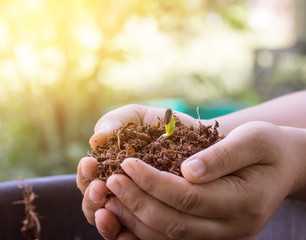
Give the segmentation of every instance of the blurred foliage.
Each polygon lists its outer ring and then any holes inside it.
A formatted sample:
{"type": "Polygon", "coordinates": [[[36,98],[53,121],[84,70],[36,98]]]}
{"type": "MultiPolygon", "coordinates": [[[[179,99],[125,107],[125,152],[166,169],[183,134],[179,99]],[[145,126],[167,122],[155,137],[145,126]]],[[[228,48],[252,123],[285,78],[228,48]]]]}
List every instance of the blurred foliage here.
{"type": "MultiPolygon", "coordinates": [[[[194,104],[210,99],[225,98],[243,100],[250,100],[247,81],[251,64],[251,50],[247,34],[247,17],[246,1],[222,0],[213,1],[203,0],[182,0],[174,1],[152,0],[65,0],[1,0],[0,5],[0,138],[0,180],[69,173],[75,173],[78,161],[89,149],[88,140],[92,134],[95,123],[107,107],[119,104],[156,99],[182,97],[194,104]]],[[[253,102],[259,99],[251,96],[253,102]]]]}
{"type": "Polygon", "coordinates": [[[271,51],[263,50],[259,55],[257,59],[257,63],[256,74],[254,74],[257,78],[254,82],[254,89],[261,95],[263,99],[267,99],[290,93],[291,92],[297,91],[305,88],[306,84],[306,58],[304,54],[300,54],[296,49],[291,49],[285,52],[280,52],[283,50],[277,50],[271,51]]]}

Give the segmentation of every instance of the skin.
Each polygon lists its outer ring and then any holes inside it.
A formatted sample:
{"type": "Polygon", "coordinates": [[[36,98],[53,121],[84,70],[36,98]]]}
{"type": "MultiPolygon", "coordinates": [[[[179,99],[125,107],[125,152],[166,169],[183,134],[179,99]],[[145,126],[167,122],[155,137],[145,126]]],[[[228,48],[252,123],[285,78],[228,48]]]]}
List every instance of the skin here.
{"type": "MultiPolygon", "coordinates": [[[[87,219],[91,224],[95,225],[102,236],[107,239],[253,239],[264,226],[284,198],[290,196],[306,201],[306,147],[306,108],[301,103],[306,101],[306,92],[302,91],[276,99],[266,103],[218,118],[221,133],[225,133],[227,137],[211,147],[194,155],[185,161],[181,167],[184,178],[160,171],[136,159],[127,159],[122,163],[122,167],[131,178],[121,175],[112,175],[106,183],[99,180],[87,181],[94,178],[97,169],[96,160],[87,156],[81,160],[78,167],[77,184],[84,196],[82,208],[87,219]],[[109,189],[117,196],[107,200],[105,196],[109,189]]],[[[114,129],[120,127],[123,122],[135,121],[139,124],[155,124],[156,115],[163,117],[165,110],[152,108],[136,105],[129,105],[108,113],[99,120],[95,128],[95,133],[90,140],[91,147],[103,144],[114,129]]],[[[197,121],[187,115],[175,112],[182,121],[189,125],[198,125],[197,121]]],[[[203,120],[203,124],[210,124],[212,120],[203,120]]]]}

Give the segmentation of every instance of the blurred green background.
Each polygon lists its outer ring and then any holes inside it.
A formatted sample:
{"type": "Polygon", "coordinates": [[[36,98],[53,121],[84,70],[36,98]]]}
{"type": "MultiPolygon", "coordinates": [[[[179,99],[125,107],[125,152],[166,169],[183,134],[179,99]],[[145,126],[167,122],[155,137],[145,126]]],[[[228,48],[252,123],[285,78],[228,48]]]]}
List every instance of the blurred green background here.
{"type": "MultiPolygon", "coordinates": [[[[290,7],[281,15],[273,10],[268,1],[204,0],[179,0],[175,1],[153,0],[64,0],[1,0],[0,8],[0,181],[40,176],[75,173],[77,164],[80,158],[86,155],[89,148],[88,140],[92,134],[95,123],[103,113],[117,106],[135,102],[156,106],[169,107],[191,113],[197,106],[201,106],[201,118],[209,118],[233,111],[300,88],[305,85],[305,57],[297,56],[292,65],[292,58],[284,58],[281,65],[267,77],[273,80],[269,86],[279,85],[282,91],[264,93],[257,90],[254,83],[254,50],[261,48],[281,48],[292,45],[296,40],[290,7]],[[295,80],[294,88],[290,87],[292,82],[291,75],[295,80]]],[[[261,60],[263,67],[271,67],[271,59],[264,55],[261,60]]]]}

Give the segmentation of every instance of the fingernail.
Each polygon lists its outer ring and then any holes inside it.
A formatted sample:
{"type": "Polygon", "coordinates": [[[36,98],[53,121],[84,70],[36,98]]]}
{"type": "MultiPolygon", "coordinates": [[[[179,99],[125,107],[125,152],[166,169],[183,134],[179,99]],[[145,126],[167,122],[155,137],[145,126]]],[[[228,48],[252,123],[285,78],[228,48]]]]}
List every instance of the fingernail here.
{"type": "Polygon", "coordinates": [[[102,201],[102,199],[103,195],[98,193],[95,189],[95,188],[94,184],[90,189],[89,193],[89,197],[90,201],[95,202],[93,203],[98,203],[102,201]]]}
{"type": "Polygon", "coordinates": [[[82,174],[84,177],[89,179],[93,177],[92,171],[91,169],[87,167],[87,166],[83,161],[81,168],[82,174]]]}
{"type": "Polygon", "coordinates": [[[132,159],[130,160],[124,160],[121,164],[122,169],[133,179],[135,179],[136,175],[136,171],[134,167],[132,165],[131,161],[137,161],[137,159],[132,159]]]}
{"type": "Polygon", "coordinates": [[[118,203],[113,199],[111,199],[106,203],[105,208],[107,209],[113,213],[117,216],[121,216],[122,212],[122,210],[118,203]]]}
{"type": "Polygon", "coordinates": [[[96,226],[99,230],[101,232],[106,233],[107,228],[106,228],[104,224],[101,224],[101,214],[103,214],[104,209],[98,209],[95,213],[95,220],[96,226]]]}
{"type": "Polygon", "coordinates": [[[107,235],[107,239],[116,239],[116,237],[112,231],[111,232],[108,226],[107,227],[107,222],[106,224],[104,220],[103,222],[104,215],[103,212],[105,211],[104,207],[103,209],[98,209],[95,213],[95,220],[96,226],[98,230],[102,235],[106,237],[107,235]]]}
{"type": "Polygon", "coordinates": [[[106,185],[109,189],[112,192],[119,198],[123,195],[123,191],[124,191],[122,186],[119,182],[118,180],[111,178],[109,178],[106,185]]]}
{"type": "Polygon", "coordinates": [[[184,164],[188,170],[191,175],[196,178],[203,176],[206,170],[206,168],[204,164],[200,159],[196,158],[186,162],[184,164]]]}
{"type": "Polygon", "coordinates": [[[96,131],[90,139],[90,142],[94,142],[97,143],[101,137],[102,136],[103,136],[107,133],[108,133],[110,128],[106,125],[104,126],[103,126],[96,131]]]}

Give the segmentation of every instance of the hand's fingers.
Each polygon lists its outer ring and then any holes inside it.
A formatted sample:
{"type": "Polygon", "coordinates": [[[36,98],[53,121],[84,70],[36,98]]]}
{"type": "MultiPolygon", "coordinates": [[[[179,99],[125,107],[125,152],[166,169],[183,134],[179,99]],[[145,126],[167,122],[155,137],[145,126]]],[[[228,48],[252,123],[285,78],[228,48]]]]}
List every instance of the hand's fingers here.
{"type": "MultiPolygon", "coordinates": [[[[159,122],[157,117],[163,118],[166,110],[164,109],[144,106],[135,104],[131,104],[119,108],[107,113],[98,121],[95,127],[95,131],[94,135],[90,138],[90,144],[93,149],[97,146],[104,144],[107,140],[108,137],[112,134],[113,130],[118,128],[124,124],[131,122],[141,125],[147,124],[151,125],[155,125],[159,122]]],[[[198,121],[186,114],[178,112],[174,112],[180,119],[184,123],[188,125],[193,125],[198,126],[198,121]]]]}
{"type": "Polygon", "coordinates": [[[90,183],[90,184],[86,190],[84,196],[82,204],[82,209],[85,216],[90,224],[94,225],[95,223],[95,212],[99,209],[104,206],[107,200],[106,195],[109,191],[106,186],[104,181],[99,180],[95,180],[90,183]]]}
{"type": "MultiPolygon", "coordinates": [[[[161,202],[155,198],[145,193],[127,177],[123,175],[112,175],[107,182],[107,186],[118,198],[123,205],[137,217],[140,221],[154,230],[159,232],[167,238],[174,239],[212,239],[216,236],[224,236],[228,233],[228,229],[223,225],[227,225],[226,221],[222,220],[202,218],[183,213],[161,202]]],[[[124,209],[118,205],[108,209],[111,211],[119,218],[124,215],[124,209]]],[[[137,235],[135,226],[132,232],[137,235]]],[[[131,224],[137,225],[137,221],[131,224]]]]}
{"type": "Polygon", "coordinates": [[[121,230],[121,225],[120,223],[115,216],[111,212],[104,208],[100,209],[98,209],[95,213],[95,223],[98,231],[103,237],[104,238],[108,240],[113,240],[118,239],[117,237],[119,234],[121,230]]]}
{"type": "Polygon", "coordinates": [[[122,224],[124,226],[128,229],[130,233],[134,233],[135,235],[141,239],[152,240],[158,239],[163,240],[161,239],[166,239],[163,235],[147,226],[142,222],[130,211],[117,199],[113,198],[112,198],[106,203],[105,208],[107,209],[114,213],[118,218],[118,219],[122,224]]]}
{"type": "Polygon", "coordinates": [[[78,165],[77,172],[76,183],[78,188],[79,188],[83,195],[86,189],[92,180],[96,178],[96,176],[98,169],[97,162],[95,158],[89,157],[85,157],[81,159],[78,165]]]}
{"type": "Polygon", "coordinates": [[[271,153],[271,144],[267,143],[275,141],[274,134],[279,133],[280,128],[272,124],[259,122],[252,122],[240,126],[234,130],[224,139],[209,148],[194,155],[182,163],[181,168],[183,176],[189,181],[193,183],[205,183],[226,175],[253,164],[260,163],[268,164],[271,162],[262,162],[270,151],[271,153]]]}
{"type": "Polygon", "coordinates": [[[240,190],[241,183],[244,180],[237,177],[222,178],[204,185],[192,184],[183,178],[167,172],[162,172],[138,159],[128,158],[120,165],[123,169],[141,189],[155,198],[180,211],[197,216],[203,216],[211,218],[225,218],[231,216],[242,200],[239,197],[238,191],[240,190]]]}
{"type": "Polygon", "coordinates": [[[118,235],[117,240],[139,240],[139,238],[134,235],[134,234],[127,230],[125,231],[123,231],[118,235]]]}

